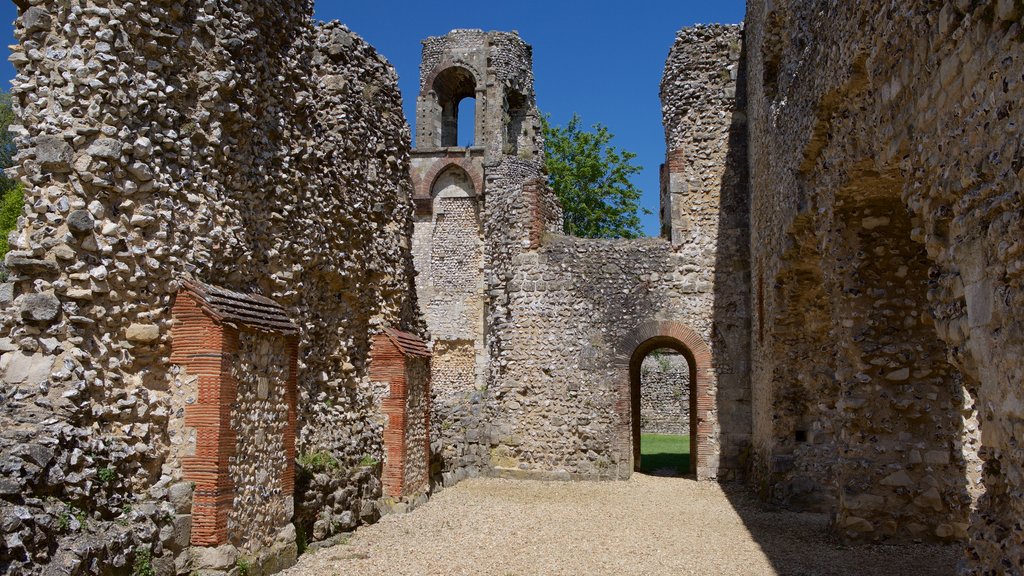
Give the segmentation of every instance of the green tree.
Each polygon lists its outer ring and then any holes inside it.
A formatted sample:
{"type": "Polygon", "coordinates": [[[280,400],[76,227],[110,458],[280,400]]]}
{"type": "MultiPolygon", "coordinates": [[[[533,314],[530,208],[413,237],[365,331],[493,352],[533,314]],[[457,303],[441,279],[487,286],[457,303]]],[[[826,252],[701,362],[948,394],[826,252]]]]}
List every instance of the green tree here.
{"type": "Polygon", "coordinates": [[[550,183],[562,204],[565,216],[565,232],[570,235],[591,238],[634,238],[642,236],[639,213],[650,214],[649,210],[640,207],[638,203],[641,194],[631,181],[631,177],[643,169],[631,162],[637,155],[627,151],[620,150],[610,144],[613,136],[604,125],[595,124],[591,131],[582,130],[580,117],[575,114],[565,127],[552,126],[548,117],[542,117],[546,162],[550,183]]]}
{"type": "MultiPolygon", "coordinates": [[[[8,233],[16,228],[18,219],[22,212],[24,202],[22,185],[8,177],[0,171],[0,260],[9,250],[7,239],[8,233]]],[[[10,93],[0,93],[0,170],[12,167],[15,154],[14,136],[10,131],[10,127],[16,120],[12,104],[12,98],[10,93]]]]}

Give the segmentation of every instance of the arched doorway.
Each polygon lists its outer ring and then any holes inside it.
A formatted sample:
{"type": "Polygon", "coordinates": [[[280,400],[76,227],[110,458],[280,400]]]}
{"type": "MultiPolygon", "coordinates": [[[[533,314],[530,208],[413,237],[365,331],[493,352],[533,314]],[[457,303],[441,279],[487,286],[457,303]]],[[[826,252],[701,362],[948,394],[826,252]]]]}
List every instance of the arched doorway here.
{"type": "Polygon", "coordinates": [[[634,443],[639,436],[640,459],[635,464],[638,471],[658,476],[671,476],[690,475],[693,471],[690,464],[694,436],[690,434],[695,412],[692,390],[693,366],[685,354],[673,347],[655,348],[642,357],[634,358],[632,370],[639,366],[639,378],[631,378],[633,404],[632,417],[634,443]]]}
{"type": "Polygon", "coordinates": [[[623,423],[620,430],[623,443],[631,457],[633,471],[640,471],[641,462],[641,423],[640,419],[641,375],[643,360],[656,350],[666,348],[676,351],[685,358],[689,369],[689,419],[690,443],[689,474],[701,479],[716,477],[718,455],[715,448],[713,415],[714,407],[710,348],[699,334],[687,325],[671,321],[655,321],[640,325],[621,343],[618,362],[628,365],[623,367],[628,374],[628,382],[624,383],[621,400],[623,423]]]}

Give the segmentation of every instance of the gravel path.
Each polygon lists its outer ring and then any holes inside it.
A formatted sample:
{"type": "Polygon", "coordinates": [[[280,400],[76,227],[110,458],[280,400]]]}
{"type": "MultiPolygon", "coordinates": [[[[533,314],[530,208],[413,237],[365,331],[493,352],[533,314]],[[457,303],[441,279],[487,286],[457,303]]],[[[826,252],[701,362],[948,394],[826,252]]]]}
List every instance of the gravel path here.
{"type": "Polygon", "coordinates": [[[791,575],[798,576],[863,575],[885,576],[952,575],[960,554],[959,548],[946,546],[876,546],[845,548],[829,542],[824,536],[825,518],[821,515],[765,511],[744,492],[690,480],[636,475],[628,482],[576,483],[548,483],[487,479],[468,480],[442,492],[411,514],[387,516],[375,525],[361,528],[345,543],[302,556],[298,565],[285,573],[289,576],[376,575],[494,575],[498,576],[569,575],[791,575]]]}

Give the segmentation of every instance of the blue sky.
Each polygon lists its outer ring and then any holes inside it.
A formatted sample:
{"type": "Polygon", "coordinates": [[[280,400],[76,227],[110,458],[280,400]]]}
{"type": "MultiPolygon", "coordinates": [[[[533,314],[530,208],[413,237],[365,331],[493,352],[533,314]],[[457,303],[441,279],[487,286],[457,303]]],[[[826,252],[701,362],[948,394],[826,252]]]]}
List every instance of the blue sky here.
{"type": "MultiPolygon", "coordinates": [[[[315,17],[322,20],[339,19],[373,45],[394,64],[399,74],[407,118],[413,123],[421,39],[459,28],[481,28],[487,30],[516,30],[534,49],[535,88],[540,109],[551,116],[555,124],[563,124],[576,112],[588,126],[596,122],[607,125],[615,137],[614,144],[639,155],[636,161],[645,169],[634,181],[644,194],[642,203],[655,214],[643,218],[645,233],[657,235],[658,169],[664,157],[664,139],[661,122],[658,86],[667,54],[678,28],[697,23],[737,23],[743,20],[745,7],[743,0],[700,1],[684,0],[633,1],[573,0],[453,3],[412,0],[318,0],[315,17]]],[[[16,9],[11,2],[0,2],[0,20],[8,24],[16,18],[16,9]]],[[[4,60],[0,66],[0,78],[6,88],[13,77],[13,68],[4,60]]],[[[14,43],[11,26],[3,26],[5,45],[14,43]]]]}

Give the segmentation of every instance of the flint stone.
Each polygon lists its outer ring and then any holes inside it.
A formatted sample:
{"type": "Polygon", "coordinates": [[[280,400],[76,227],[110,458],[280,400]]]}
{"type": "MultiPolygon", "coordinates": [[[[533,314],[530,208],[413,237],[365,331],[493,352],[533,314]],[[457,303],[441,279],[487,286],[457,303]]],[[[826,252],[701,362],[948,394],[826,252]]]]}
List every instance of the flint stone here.
{"type": "Polygon", "coordinates": [[[155,576],[174,576],[176,573],[175,565],[173,556],[166,555],[152,560],[152,566],[153,572],[155,576]]]}
{"type": "Polygon", "coordinates": [[[81,235],[92,232],[95,222],[91,214],[86,210],[75,210],[68,215],[67,219],[67,223],[70,231],[74,234],[81,235]]]}
{"type": "Polygon", "coordinates": [[[52,322],[59,316],[61,309],[61,304],[58,298],[52,294],[43,293],[39,294],[31,294],[23,296],[20,303],[20,311],[22,318],[29,321],[48,322],[52,322]]]}
{"type": "Polygon", "coordinates": [[[20,482],[15,479],[0,477],[0,496],[12,496],[21,495],[22,490],[23,488],[20,482]]]}
{"type": "Polygon", "coordinates": [[[350,33],[342,30],[339,30],[335,32],[330,45],[328,48],[328,54],[333,58],[338,58],[349,50],[353,44],[353,39],[350,33]]]}
{"type": "Polygon", "coordinates": [[[14,299],[14,283],[2,283],[0,286],[0,304],[7,304],[11,303],[14,299]]]}
{"type": "Polygon", "coordinates": [[[103,159],[116,159],[121,157],[123,146],[121,142],[117,140],[106,138],[99,138],[88,148],[87,153],[92,156],[103,159]]]}
{"type": "Polygon", "coordinates": [[[30,7],[22,16],[22,23],[28,33],[50,29],[52,21],[52,17],[48,11],[39,7],[30,7]]]}
{"type": "Polygon", "coordinates": [[[341,75],[326,75],[323,79],[324,84],[327,89],[334,92],[341,92],[345,90],[348,83],[346,78],[341,75]]]}
{"type": "Polygon", "coordinates": [[[36,159],[43,170],[51,172],[70,172],[72,160],[72,148],[62,135],[45,135],[37,138],[35,144],[35,149],[36,159]]]}
{"type": "Polygon", "coordinates": [[[905,471],[900,470],[884,478],[879,483],[884,486],[905,487],[913,486],[914,482],[905,471]]]}
{"type": "Polygon", "coordinates": [[[49,465],[54,458],[54,453],[52,449],[37,443],[27,444],[24,450],[24,454],[30,461],[43,468],[49,465]]]}

